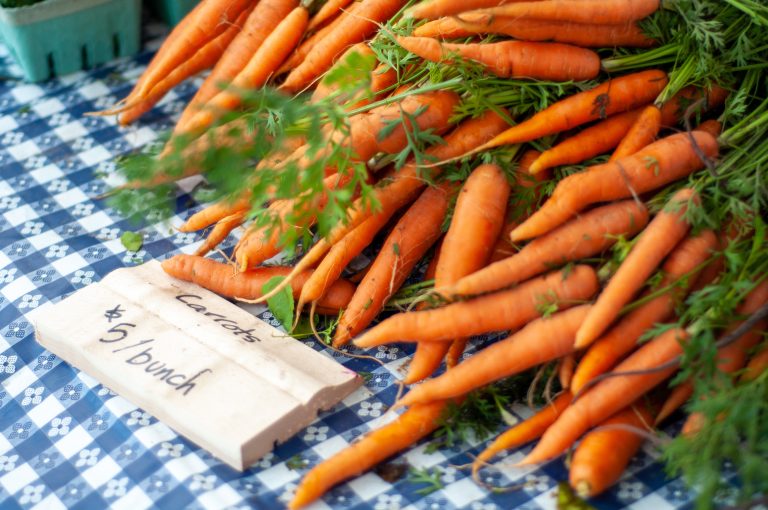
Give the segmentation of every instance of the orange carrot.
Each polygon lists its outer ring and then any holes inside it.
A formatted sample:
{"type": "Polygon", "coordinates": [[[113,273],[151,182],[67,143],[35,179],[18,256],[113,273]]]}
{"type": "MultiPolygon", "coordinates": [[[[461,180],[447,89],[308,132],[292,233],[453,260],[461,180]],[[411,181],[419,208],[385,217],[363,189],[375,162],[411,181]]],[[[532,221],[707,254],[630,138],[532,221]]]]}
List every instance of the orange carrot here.
{"type": "Polygon", "coordinates": [[[212,67],[222,58],[230,44],[240,32],[243,25],[251,11],[251,7],[243,11],[235,22],[223,32],[208,42],[191,57],[182,63],[155,85],[145,100],[136,102],[132,105],[128,104],[113,113],[120,113],[119,123],[122,127],[131,124],[152,108],[159,101],[174,87],[183,81],[203,71],[212,67]]]}
{"type": "Polygon", "coordinates": [[[334,246],[322,261],[312,276],[304,285],[296,308],[301,309],[305,303],[316,301],[324,294],[330,285],[339,278],[344,268],[372,242],[374,237],[386,224],[394,214],[395,210],[386,210],[371,217],[349,233],[334,246]]]}
{"type": "MultiPolygon", "coordinates": [[[[768,323],[766,320],[761,320],[751,329],[731,343],[720,348],[716,354],[717,366],[719,370],[727,374],[733,373],[743,367],[746,362],[747,352],[756,346],[764,336],[765,328],[768,323]]],[[[768,280],[764,280],[761,284],[757,285],[745,298],[743,302],[736,308],[736,315],[746,316],[754,313],[768,301],[768,280]]],[[[692,435],[699,431],[707,422],[706,416],[700,412],[692,412],[683,426],[681,433],[685,435],[692,435]]],[[[731,325],[724,334],[726,336],[742,325],[744,321],[739,320],[731,325]]]]}
{"type": "Polygon", "coordinates": [[[217,93],[206,103],[204,108],[200,110],[190,118],[189,122],[177,127],[173,133],[196,133],[208,127],[223,113],[235,110],[242,102],[242,91],[262,87],[299,42],[304,33],[309,17],[306,7],[298,6],[280,20],[278,25],[269,33],[244,66],[232,80],[230,87],[217,93]]]}
{"type": "Polygon", "coordinates": [[[576,363],[576,355],[572,353],[565,356],[560,360],[558,367],[558,379],[562,389],[569,389],[576,363]]]}
{"type": "Polygon", "coordinates": [[[661,123],[664,128],[674,127],[678,122],[684,118],[687,109],[699,101],[702,101],[700,108],[698,108],[694,111],[706,111],[717,107],[723,104],[728,95],[728,91],[718,86],[713,86],[712,88],[704,90],[694,86],[689,86],[684,88],[669,100],[661,106],[662,119],[661,123]]]}
{"type": "MultiPolygon", "coordinates": [[[[448,285],[482,267],[486,264],[493,246],[493,241],[497,238],[502,225],[510,191],[510,187],[501,168],[495,165],[481,165],[472,172],[465,182],[457,199],[451,223],[443,241],[435,275],[435,286],[448,285]]],[[[430,342],[419,342],[404,382],[410,384],[429,376],[435,371],[445,356],[449,355],[447,363],[449,367],[455,366],[464,348],[466,342],[458,338],[453,344],[430,342]]]]}
{"type": "Polygon", "coordinates": [[[629,302],[657,267],[661,260],[669,254],[688,232],[690,225],[684,218],[690,202],[698,203],[698,197],[693,189],[685,188],[675,194],[640,235],[638,240],[599,296],[589,315],[577,334],[576,345],[579,349],[589,345],[607,329],[618,315],[622,307],[629,302]]]}
{"type": "Polygon", "coordinates": [[[307,31],[313,31],[322,26],[327,21],[336,16],[346,7],[350,4],[352,0],[327,0],[311,19],[307,27],[307,31]]]}
{"type": "Polygon", "coordinates": [[[537,365],[556,359],[573,352],[575,333],[589,310],[590,305],[581,305],[555,314],[550,317],[542,317],[531,322],[518,332],[479,351],[465,361],[441,375],[415,386],[397,402],[396,406],[408,406],[427,403],[463,395],[473,390],[498,380],[521,372],[537,365]]]}
{"type": "Polygon", "coordinates": [[[662,118],[661,110],[656,105],[650,105],[644,109],[619,144],[609,160],[612,161],[631,155],[653,142],[660,129],[662,118]]]}
{"type": "Polygon", "coordinates": [[[529,1],[517,2],[493,8],[479,10],[490,15],[506,17],[593,24],[619,24],[626,23],[641,19],[655,12],[660,7],[660,0],[580,0],[576,3],[572,0],[546,0],[542,1],[529,1]]]}
{"type": "Polygon", "coordinates": [[[358,475],[368,470],[380,462],[402,450],[428,435],[438,427],[440,417],[446,404],[444,401],[416,407],[405,410],[398,418],[378,429],[374,430],[313,468],[304,476],[288,506],[289,510],[296,510],[319,498],[329,489],[340,482],[358,475]]]}
{"type": "Polygon", "coordinates": [[[624,198],[656,189],[705,167],[700,155],[710,158],[716,156],[718,149],[717,141],[707,133],[696,131],[689,133],[678,133],[661,139],[632,155],[615,161],[590,167],[587,171],[570,175],[559,182],[550,198],[535,213],[512,232],[512,240],[517,241],[539,236],[563,223],[590,204],[624,198]]]}
{"type": "Polygon", "coordinates": [[[232,82],[248,63],[252,56],[281,22],[298,4],[297,0],[260,0],[247,19],[243,28],[203,83],[182,113],[175,129],[176,133],[187,131],[186,127],[191,119],[214,97],[222,91],[222,87],[232,82]]]}
{"type": "MultiPolygon", "coordinates": [[[[675,366],[662,370],[657,370],[640,375],[614,376],[601,381],[572,403],[547,430],[531,453],[520,462],[518,466],[539,463],[557,456],[567,450],[585,432],[632,403],[638,398],[667,378],[676,370],[675,366]]],[[[687,340],[688,334],[680,328],[670,329],[641,347],[615,368],[615,372],[636,371],[654,369],[677,358],[683,352],[681,342],[687,340]]]]}
{"type": "Polygon", "coordinates": [[[343,12],[329,23],[306,38],[302,42],[284,62],[276,72],[275,75],[280,76],[291,71],[302,63],[313,47],[330,33],[347,17],[353,14],[356,9],[360,4],[356,2],[351,5],[349,9],[343,12]]]}
{"type": "Polygon", "coordinates": [[[615,243],[618,235],[633,235],[641,230],[648,222],[648,211],[643,205],[631,200],[627,200],[594,209],[527,244],[517,254],[492,264],[483,269],[461,279],[452,286],[435,290],[445,296],[482,294],[509,286],[551,269],[552,265],[574,261],[600,253],[615,243]]]}
{"type": "Polygon", "coordinates": [[[471,152],[477,153],[494,147],[531,141],[548,135],[565,131],[594,120],[606,118],[611,115],[636,108],[653,101],[666,85],[668,80],[664,72],[657,70],[647,70],[610,80],[592,89],[575,94],[555,103],[535,114],[530,118],[512,127],[471,152]]]}
{"type": "Polygon", "coordinates": [[[226,30],[250,4],[250,0],[202,0],[199,8],[195,9],[187,15],[188,20],[178,25],[172,32],[164,44],[165,48],[158,52],[140,81],[129,96],[134,100],[143,100],[149,97],[153,88],[183,62],[187,60],[206,43],[226,30]]]}
{"type": "MultiPolygon", "coordinates": [[[[451,158],[464,152],[501,132],[506,125],[504,118],[492,110],[488,110],[478,118],[465,120],[444,138],[445,143],[431,147],[426,151],[428,155],[437,159],[451,158]]],[[[373,196],[379,203],[380,210],[391,208],[398,209],[407,203],[411,192],[421,190],[426,185],[423,172],[412,160],[398,171],[393,178],[373,190],[373,196]]],[[[293,272],[281,285],[286,285],[292,276],[312,267],[317,264],[332,246],[358,225],[374,214],[368,206],[358,199],[350,209],[346,223],[334,229],[327,237],[316,242],[296,265],[293,272]]],[[[433,179],[439,177],[441,170],[438,166],[427,171],[426,176],[433,179]]]]}
{"type": "Polygon", "coordinates": [[[557,81],[581,81],[595,78],[600,70],[600,58],[594,51],[565,44],[516,41],[505,41],[494,43],[461,44],[441,43],[435,39],[424,37],[412,37],[396,36],[397,43],[410,52],[432,62],[444,62],[450,64],[455,56],[480,63],[492,73],[502,78],[527,78],[557,81]]]}
{"type": "Polygon", "coordinates": [[[625,136],[640,115],[641,110],[636,109],[628,112],[621,113],[610,117],[605,120],[584,129],[542,153],[540,157],[531,165],[531,172],[535,174],[545,169],[563,165],[581,163],[591,158],[607,152],[618,145],[625,136]]]}
{"type": "Polygon", "coordinates": [[[703,131],[708,133],[715,137],[717,137],[721,134],[723,125],[718,121],[714,119],[709,119],[696,126],[695,130],[699,131],[703,131]]]}
{"type": "MultiPolygon", "coordinates": [[[[549,21],[525,18],[505,17],[490,15],[481,11],[469,11],[452,18],[445,18],[436,21],[447,20],[434,27],[429,27],[429,23],[419,28],[424,32],[435,31],[439,29],[448,34],[442,37],[463,37],[474,34],[503,34],[520,40],[535,41],[549,41],[572,44],[582,47],[648,47],[654,45],[655,41],[647,37],[635,23],[629,23],[616,25],[608,24],[585,24],[566,21],[549,21]],[[458,32],[462,35],[452,35],[458,32]]],[[[439,33],[435,35],[424,33],[423,35],[437,37],[439,33]]]]}
{"type": "Polygon", "coordinates": [[[383,245],[371,267],[359,285],[349,305],[340,318],[333,340],[333,345],[337,347],[345,344],[371,323],[381,310],[386,302],[401,286],[419,260],[441,235],[441,226],[455,188],[452,182],[427,189],[406,212],[397,223],[383,245]]]}
{"type": "MultiPolygon", "coordinates": [[[[353,65],[353,55],[363,59],[365,67],[354,71],[371,72],[375,63],[375,54],[366,43],[362,42],[349,47],[339,58],[332,69],[342,66],[349,67],[353,65]]],[[[346,85],[349,81],[358,79],[357,73],[348,77],[348,80],[342,83],[337,80],[333,83],[327,83],[327,78],[321,79],[311,97],[311,102],[317,102],[336,93],[342,84],[346,85]]],[[[348,104],[352,98],[340,97],[336,100],[341,104],[348,104]]]]}
{"type": "Polygon", "coordinates": [[[768,345],[763,345],[761,349],[753,355],[746,367],[744,372],[741,377],[741,381],[751,381],[757,378],[768,369],[768,345]]]}
{"type": "Polygon", "coordinates": [[[290,92],[297,92],[309,86],[315,79],[326,71],[347,46],[364,40],[378,28],[377,23],[385,22],[399,10],[404,4],[404,0],[363,0],[355,10],[353,15],[345,16],[341,22],[311,49],[304,60],[290,72],[280,89],[290,92]]]}
{"type": "MultiPolygon", "coordinates": [[[[203,257],[182,254],[178,254],[162,262],[162,267],[166,273],[176,278],[192,282],[223,296],[231,298],[254,299],[262,295],[262,288],[272,277],[287,275],[291,268],[283,266],[270,266],[236,274],[231,266],[203,257]]],[[[318,303],[317,312],[335,315],[348,304],[354,291],[354,286],[345,280],[337,280],[328,292],[318,303]]],[[[308,271],[303,273],[291,283],[294,297],[298,297],[303,284],[312,272],[308,271]]]]}
{"type": "Polygon", "coordinates": [[[565,391],[549,404],[529,418],[519,423],[503,433],[481,452],[472,463],[472,473],[475,478],[482,465],[502,451],[519,447],[540,437],[544,432],[557,418],[570,403],[572,399],[572,395],[569,391],[565,391]]]}
{"type": "Polygon", "coordinates": [[[588,433],[577,447],[572,458],[569,473],[569,483],[581,498],[591,498],[603,492],[618,481],[631,459],[640,448],[644,440],[643,436],[621,427],[632,427],[643,430],[651,430],[652,415],[645,405],[639,405],[626,408],[599,424],[600,429],[588,433]]]}
{"type": "Polygon", "coordinates": [[[469,336],[491,332],[515,329],[542,315],[545,306],[555,303],[567,306],[577,300],[588,299],[597,291],[598,286],[596,274],[590,266],[578,265],[568,271],[556,271],[528,281],[510,290],[480,297],[472,300],[454,303],[439,308],[422,311],[402,313],[389,317],[360,336],[354,343],[359,347],[372,347],[397,341],[407,342],[418,341],[449,341],[458,336],[469,336]]]}
{"type": "Polygon", "coordinates": [[[212,225],[227,217],[250,208],[250,202],[248,197],[243,197],[231,202],[224,200],[220,201],[208,206],[189,217],[185,223],[177,229],[181,232],[192,232],[197,231],[212,225]]]}
{"type": "Polygon", "coordinates": [[[229,234],[233,230],[243,224],[245,220],[246,211],[241,211],[219,220],[203,242],[194,253],[198,256],[204,256],[222,242],[229,234]]]}
{"type": "Polygon", "coordinates": [[[664,275],[658,288],[664,288],[674,285],[671,289],[661,294],[630,312],[625,316],[607,333],[592,344],[579,362],[571,382],[571,388],[574,393],[580,392],[587,382],[612,368],[621,358],[634,349],[640,336],[654,324],[665,320],[671,316],[677,303],[683,299],[691,286],[696,280],[696,271],[711,257],[711,253],[717,244],[717,238],[712,231],[706,230],[695,236],[690,236],[678,245],[663,264],[662,269],[664,275]]]}
{"type": "Polygon", "coordinates": [[[405,16],[420,19],[433,19],[460,13],[465,11],[483,8],[499,6],[515,0],[469,0],[461,3],[457,3],[451,0],[431,0],[427,1],[423,1],[411,7],[405,12],[405,16]]]}
{"type": "Polygon", "coordinates": [[[428,37],[446,39],[461,38],[473,36],[476,32],[470,29],[464,28],[455,17],[443,17],[430,21],[413,29],[412,35],[416,37],[428,37]]]}

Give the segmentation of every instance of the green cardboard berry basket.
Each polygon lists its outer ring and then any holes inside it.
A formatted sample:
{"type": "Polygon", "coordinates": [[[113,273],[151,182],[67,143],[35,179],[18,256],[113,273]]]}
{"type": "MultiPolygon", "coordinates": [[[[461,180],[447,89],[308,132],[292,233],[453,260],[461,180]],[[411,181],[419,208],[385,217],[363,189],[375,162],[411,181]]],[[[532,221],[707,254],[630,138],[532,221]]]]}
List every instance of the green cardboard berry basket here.
{"type": "Polygon", "coordinates": [[[13,8],[0,8],[0,35],[29,81],[41,81],[83,69],[87,69],[120,57],[136,54],[140,47],[141,0],[46,0],[32,5],[13,8]]]}
{"type": "Polygon", "coordinates": [[[150,8],[162,21],[171,26],[177,25],[186,14],[196,6],[199,0],[148,0],[148,4],[150,8]]]}

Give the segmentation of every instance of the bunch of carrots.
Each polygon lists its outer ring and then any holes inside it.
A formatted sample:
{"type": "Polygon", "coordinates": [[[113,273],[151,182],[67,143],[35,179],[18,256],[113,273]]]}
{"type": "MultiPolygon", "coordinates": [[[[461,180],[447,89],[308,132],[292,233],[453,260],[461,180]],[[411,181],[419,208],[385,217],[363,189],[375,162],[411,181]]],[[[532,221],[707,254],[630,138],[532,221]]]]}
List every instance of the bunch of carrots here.
{"type": "MultiPolygon", "coordinates": [[[[701,81],[691,45],[666,41],[647,27],[665,27],[672,14],[661,12],[659,0],[428,0],[414,4],[399,0],[329,0],[321,5],[293,0],[203,0],[170,34],[128,96],[105,114],[118,114],[121,125],[136,121],[175,85],[207,68],[211,70],[179,119],[166,146],[153,158],[155,171],[145,181],[128,180],[125,189],[162,184],[197,173],[215,174],[216,150],[236,150],[241,145],[270,147],[241,169],[234,191],[188,218],[181,231],[211,230],[195,255],[175,255],[162,263],[167,273],[235,299],[262,302],[288,288],[300,311],[338,316],[331,347],[355,346],[364,349],[404,341],[418,344],[402,383],[412,387],[394,406],[405,412],[308,471],[289,506],[300,509],[339,483],[364,472],[436,431],[448,407],[461,403],[470,392],[530,369],[554,364],[561,391],[536,414],[501,434],[473,460],[473,477],[500,452],[539,440],[520,466],[548,461],[574,448],[569,482],[581,497],[595,497],[616,482],[647,436],[684,405],[690,410],[681,435],[694,441],[732,419],[726,408],[703,413],[717,390],[766,385],[768,362],[768,254],[764,221],[766,198],[760,171],[768,156],[762,136],[768,135],[768,101],[759,81],[764,64],[740,65],[741,85],[701,81]],[[434,253],[424,278],[432,284],[410,307],[371,326],[429,253],[434,253]],[[326,122],[301,118],[295,131],[258,128],[276,122],[270,108],[253,105],[253,96],[285,105],[308,104],[306,112],[324,112],[326,122]],[[266,263],[314,227],[323,234],[314,243],[305,235],[302,255],[292,267],[266,263]],[[204,258],[238,228],[255,218],[238,240],[229,264],[204,258]],[[462,354],[474,336],[506,331],[509,335],[468,357],[462,354]],[[344,279],[350,262],[379,241],[383,243],[365,270],[344,279]],[[542,84],[545,104],[531,108],[526,87],[542,84]],[[704,384],[695,376],[706,371],[720,375],[704,384]],[[494,95],[506,83],[521,90],[494,95]],[[327,224],[333,213],[344,221],[327,224]]],[[[768,20],[768,8],[734,2],[721,14],[760,26],[768,20]]]]}

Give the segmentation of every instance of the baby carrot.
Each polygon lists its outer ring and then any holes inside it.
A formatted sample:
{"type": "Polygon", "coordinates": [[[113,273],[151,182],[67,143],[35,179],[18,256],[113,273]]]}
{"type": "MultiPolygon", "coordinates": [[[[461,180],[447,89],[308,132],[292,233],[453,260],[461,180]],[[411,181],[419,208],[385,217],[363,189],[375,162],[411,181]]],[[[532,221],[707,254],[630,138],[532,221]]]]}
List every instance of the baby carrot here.
{"type": "Polygon", "coordinates": [[[469,0],[459,3],[452,0],[430,0],[428,1],[423,1],[411,7],[405,12],[405,16],[420,19],[434,19],[443,16],[447,16],[460,13],[471,10],[490,7],[495,7],[515,0],[469,0]]]}
{"type": "Polygon", "coordinates": [[[556,271],[523,283],[513,289],[479,297],[471,300],[453,303],[443,307],[422,311],[401,313],[387,318],[360,336],[354,343],[359,347],[372,347],[398,341],[408,342],[419,341],[449,341],[458,336],[470,336],[478,334],[515,329],[542,315],[546,311],[543,307],[556,303],[567,305],[576,301],[590,298],[598,289],[597,275],[590,266],[578,265],[567,271],[556,271]]]}
{"type": "Polygon", "coordinates": [[[192,232],[197,231],[212,225],[227,217],[249,208],[250,204],[248,197],[243,197],[231,202],[224,200],[215,203],[208,206],[189,217],[185,223],[177,229],[181,232],[192,232]]]}
{"type": "Polygon", "coordinates": [[[539,236],[555,228],[589,205],[594,203],[619,199],[653,190],[686,176],[704,167],[701,157],[712,158],[718,153],[718,142],[709,134],[698,130],[691,133],[677,133],[661,139],[630,156],[611,162],[591,167],[586,171],[570,175],[559,182],[551,196],[535,213],[512,232],[512,241],[518,241],[539,236]]]}
{"type": "Polygon", "coordinates": [[[692,189],[684,188],[676,193],[640,235],[638,240],[599,296],[589,315],[582,325],[577,335],[576,345],[579,349],[589,345],[610,326],[624,305],[629,302],[662,260],[688,232],[690,225],[684,218],[690,202],[698,202],[698,198],[692,189]]]}
{"type": "Polygon", "coordinates": [[[460,396],[485,385],[571,353],[574,349],[574,340],[576,331],[589,310],[590,305],[581,305],[554,314],[549,317],[541,317],[531,322],[516,333],[483,349],[445,373],[415,386],[397,402],[397,406],[408,406],[427,403],[460,396]]]}
{"type": "Polygon", "coordinates": [[[478,455],[472,464],[472,473],[475,478],[482,465],[502,451],[519,447],[540,437],[544,432],[557,418],[571,402],[573,396],[569,391],[565,391],[534,415],[512,427],[497,438],[478,455]]]}
{"type": "Polygon", "coordinates": [[[546,0],[542,1],[530,1],[516,2],[494,8],[482,9],[482,12],[497,16],[578,23],[599,24],[619,24],[626,23],[641,19],[655,12],[660,7],[660,0],[580,0],[576,3],[572,0],[546,0]]]}
{"type": "Polygon", "coordinates": [[[209,232],[204,241],[195,252],[195,255],[201,256],[205,255],[221,243],[229,234],[233,230],[243,224],[245,220],[246,211],[237,212],[218,221],[212,230],[209,232]]]}
{"type": "Polygon", "coordinates": [[[436,291],[445,296],[482,294],[509,286],[551,269],[553,265],[577,260],[600,253],[615,243],[618,235],[632,236],[643,229],[648,222],[648,212],[645,206],[633,200],[626,200],[594,209],[570,221],[525,245],[518,253],[494,263],[457,281],[454,285],[443,288],[436,287],[436,291]]]}

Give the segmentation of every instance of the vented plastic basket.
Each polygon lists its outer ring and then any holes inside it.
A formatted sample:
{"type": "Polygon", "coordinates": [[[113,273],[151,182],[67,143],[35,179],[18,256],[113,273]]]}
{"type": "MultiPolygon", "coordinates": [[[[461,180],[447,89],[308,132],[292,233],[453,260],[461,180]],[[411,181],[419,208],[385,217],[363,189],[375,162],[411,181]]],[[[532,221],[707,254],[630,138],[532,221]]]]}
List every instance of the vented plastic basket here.
{"type": "Polygon", "coordinates": [[[15,8],[0,8],[0,34],[29,81],[41,81],[104,63],[119,57],[132,55],[138,52],[140,45],[141,0],[47,0],[33,5],[15,8]]]}
{"type": "Polygon", "coordinates": [[[177,25],[185,15],[195,7],[199,0],[149,0],[148,4],[150,8],[162,21],[171,26],[177,25]]]}

